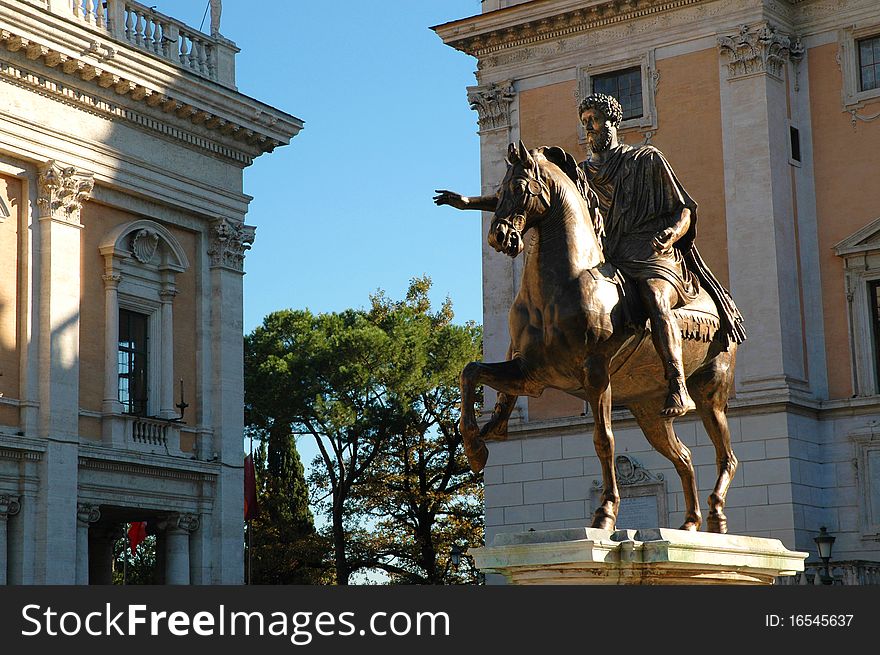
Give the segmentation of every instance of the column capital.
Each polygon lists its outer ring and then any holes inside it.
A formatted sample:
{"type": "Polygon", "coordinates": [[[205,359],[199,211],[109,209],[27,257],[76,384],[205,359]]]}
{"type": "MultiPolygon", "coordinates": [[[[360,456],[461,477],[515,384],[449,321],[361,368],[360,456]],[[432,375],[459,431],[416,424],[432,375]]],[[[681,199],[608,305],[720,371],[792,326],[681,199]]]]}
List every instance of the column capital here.
{"type": "Polygon", "coordinates": [[[243,272],[243,264],[246,251],[250,249],[255,237],[256,227],[234,222],[226,217],[221,217],[212,222],[209,229],[209,248],[210,268],[224,268],[238,272],[243,272]]]}
{"type": "Polygon", "coordinates": [[[180,293],[175,287],[171,286],[167,286],[159,291],[159,296],[162,302],[169,303],[173,302],[174,298],[180,293]]]}
{"type": "Polygon", "coordinates": [[[116,289],[121,281],[121,274],[117,273],[107,273],[102,275],[102,279],[104,282],[105,289],[116,289]]]}
{"type": "Polygon", "coordinates": [[[38,194],[37,201],[40,219],[50,219],[81,227],[80,212],[82,204],[90,198],[94,185],[93,174],[79,170],[71,166],[63,166],[54,160],[49,160],[38,168],[37,190],[38,194]]]}
{"type": "Polygon", "coordinates": [[[511,105],[516,96],[512,81],[508,80],[501,82],[467,88],[467,96],[470,108],[478,112],[478,122],[481,133],[492,130],[509,128],[511,123],[511,105]]]}
{"type": "Polygon", "coordinates": [[[88,524],[97,522],[101,517],[99,506],[91,504],[79,503],[77,506],[77,520],[83,524],[88,524]]]}
{"type": "Polygon", "coordinates": [[[719,53],[728,57],[728,81],[752,75],[765,74],[780,79],[786,62],[790,60],[796,63],[801,60],[804,54],[804,48],[798,37],[785,34],[769,23],[765,22],[751,26],[742,25],[738,34],[718,36],[719,53]]]}
{"type": "Polygon", "coordinates": [[[0,497],[0,519],[4,520],[11,516],[17,515],[20,510],[20,497],[16,495],[6,494],[2,494],[0,497]]]}
{"type": "Polygon", "coordinates": [[[174,514],[169,517],[166,530],[173,533],[191,533],[199,529],[200,525],[200,519],[198,515],[194,514],[174,514]]]}

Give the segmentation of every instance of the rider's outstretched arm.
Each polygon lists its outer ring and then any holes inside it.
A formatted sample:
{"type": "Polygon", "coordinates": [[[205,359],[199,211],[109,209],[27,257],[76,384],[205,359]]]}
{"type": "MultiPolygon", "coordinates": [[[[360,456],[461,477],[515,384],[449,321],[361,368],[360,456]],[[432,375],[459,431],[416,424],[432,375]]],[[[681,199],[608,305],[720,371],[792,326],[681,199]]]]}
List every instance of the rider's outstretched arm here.
{"type": "Polygon", "coordinates": [[[492,195],[472,197],[467,197],[451,191],[445,190],[436,190],[437,195],[433,198],[436,205],[449,205],[458,209],[469,209],[485,211],[495,211],[498,199],[496,195],[492,195]]]}

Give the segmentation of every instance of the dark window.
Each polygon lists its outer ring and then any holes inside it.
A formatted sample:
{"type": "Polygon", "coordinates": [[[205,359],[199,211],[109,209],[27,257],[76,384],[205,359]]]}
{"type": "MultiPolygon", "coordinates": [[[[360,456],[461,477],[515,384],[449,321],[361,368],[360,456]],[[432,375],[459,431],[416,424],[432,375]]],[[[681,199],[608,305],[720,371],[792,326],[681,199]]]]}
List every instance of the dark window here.
{"type": "MultiPolygon", "coordinates": [[[[880,291],[880,280],[875,280],[868,283],[869,303],[874,343],[875,361],[875,369],[877,380],[880,380],[880,291]]],[[[880,388],[876,391],[880,392],[880,388]]]]}
{"type": "Polygon", "coordinates": [[[865,91],[877,88],[880,88],[880,35],[875,37],[864,39],[858,41],[860,80],[860,90],[865,91]]]}
{"type": "Polygon", "coordinates": [[[123,404],[124,412],[145,417],[147,410],[148,330],[148,316],[124,309],[120,309],[119,316],[118,382],[118,399],[123,404]]]}
{"type": "Polygon", "coordinates": [[[799,136],[799,131],[795,126],[790,126],[791,159],[798,162],[801,162],[801,156],[799,136]]]}
{"type": "Polygon", "coordinates": [[[592,77],[592,92],[601,93],[615,97],[622,104],[624,120],[641,117],[643,113],[641,73],[640,66],[627,69],[599,75],[592,77]]]}

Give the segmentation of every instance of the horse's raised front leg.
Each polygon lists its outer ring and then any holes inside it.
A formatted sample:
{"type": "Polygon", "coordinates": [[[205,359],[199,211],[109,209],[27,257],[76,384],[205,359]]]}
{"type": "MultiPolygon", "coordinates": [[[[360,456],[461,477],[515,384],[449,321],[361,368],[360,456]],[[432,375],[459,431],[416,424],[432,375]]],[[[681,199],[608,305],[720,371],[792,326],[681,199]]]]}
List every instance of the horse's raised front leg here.
{"type": "Polygon", "coordinates": [[[519,396],[500,392],[498,397],[491,416],[488,422],[484,424],[480,432],[480,437],[486,440],[506,440],[508,436],[508,421],[519,396]]]}
{"type": "Polygon", "coordinates": [[[602,354],[587,357],[585,365],[585,390],[594,418],[594,446],[602,467],[603,485],[601,505],[595,510],[591,527],[614,531],[620,500],[614,466],[614,439],[611,427],[611,416],[612,400],[608,358],[602,354]]]}
{"type": "Polygon", "coordinates": [[[659,411],[663,402],[646,402],[630,405],[630,409],[650,444],[661,454],[671,461],[680,477],[684,494],[685,512],[684,521],[679,530],[698,531],[703,520],[699,507],[697,484],[690,451],[678,438],[673,429],[673,417],[661,416],[659,411]]]}
{"type": "MultiPolygon", "coordinates": [[[[460,386],[462,402],[460,424],[465,452],[472,470],[478,472],[484,469],[488,455],[488,450],[477,423],[474,406],[476,388],[482,384],[492,387],[505,396],[505,405],[499,415],[499,421],[506,410],[506,415],[503,420],[505,425],[517,396],[522,395],[539,396],[544,387],[529,379],[524,370],[522,360],[517,358],[504,362],[487,364],[480,362],[471,362],[464,369],[460,377],[460,386]]],[[[496,431],[499,424],[495,423],[496,431]]],[[[499,395],[499,402],[503,399],[499,395]]]]}

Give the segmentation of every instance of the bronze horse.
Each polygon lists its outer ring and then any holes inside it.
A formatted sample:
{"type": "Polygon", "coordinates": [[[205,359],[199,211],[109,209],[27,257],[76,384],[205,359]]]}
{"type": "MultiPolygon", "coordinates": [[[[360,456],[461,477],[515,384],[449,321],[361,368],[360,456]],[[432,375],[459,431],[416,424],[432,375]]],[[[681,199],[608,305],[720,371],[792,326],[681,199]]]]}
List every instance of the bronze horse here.
{"type": "MultiPolygon", "coordinates": [[[[611,427],[612,389],[615,403],[627,405],[652,446],[671,461],[680,476],[685,499],[685,519],[680,529],[698,531],[702,523],[695,473],[689,449],[675,436],[672,417],[660,416],[667,388],[661,361],[653,349],[649,325],[629,320],[620,278],[604,259],[594,224],[595,213],[573,178],[562,169],[574,161],[559,148],[543,148],[529,152],[521,142],[509,146],[507,173],[501,186],[487,241],[497,250],[515,258],[525,247],[524,234],[532,230],[532,239],[526,255],[520,288],[509,314],[510,346],[507,361],[496,363],[471,362],[461,373],[462,412],[460,423],[469,464],[476,473],[484,468],[488,455],[485,439],[507,439],[507,424],[518,395],[537,397],[547,388],[559,389],[588,402],[595,422],[594,443],[604,473],[602,499],[593,516],[592,527],[613,530],[620,501],[614,467],[614,439],[611,427]],[[475,389],[484,383],[500,392],[490,420],[480,428],[474,415],[475,389]]],[[[726,419],[727,399],[733,383],[736,345],[721,338],[717,308],[704,289],[693,303],[674,310],[683,334],[683,357],[687,386],[716,451],[718,478],[709,499],[708,531],[726,534],[725,497],[737,467],[726,419]]]]}

